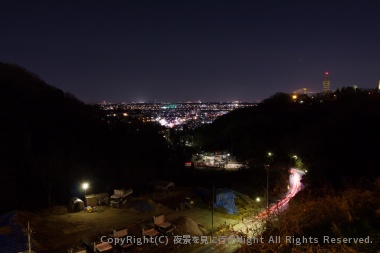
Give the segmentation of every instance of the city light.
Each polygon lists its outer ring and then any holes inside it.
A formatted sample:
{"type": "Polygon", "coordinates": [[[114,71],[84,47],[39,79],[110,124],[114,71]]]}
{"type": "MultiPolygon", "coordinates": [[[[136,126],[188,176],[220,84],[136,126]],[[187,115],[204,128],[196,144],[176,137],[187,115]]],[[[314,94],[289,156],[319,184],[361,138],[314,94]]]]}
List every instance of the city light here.
{"type": "Polygon", "coordinates": [[[99,104],[100,108],[108,112],[107,117],[136,117],[143,122],[156,122],[167,128],[174,128],[179,131],[185,125],[190,129],[194,129],[204,124],[210,124],[217,118],[226,114],[231,111],[241,108],[256,106],[256,103],[229,102],[217,103],[185,102],[179,102],[175,104],[157,103],[115,103],[117,104],[102,102],[104,103],[99,104]]]}

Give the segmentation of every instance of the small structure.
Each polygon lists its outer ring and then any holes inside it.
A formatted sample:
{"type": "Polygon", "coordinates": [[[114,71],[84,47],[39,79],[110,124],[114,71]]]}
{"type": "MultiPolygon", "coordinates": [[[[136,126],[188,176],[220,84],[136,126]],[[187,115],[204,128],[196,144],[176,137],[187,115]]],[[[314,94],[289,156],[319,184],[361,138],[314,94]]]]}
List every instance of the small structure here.
{"type": "Polygon", "coordinates": [[[72,211],[80,211],[84,210],[84,203],[81,199],[77,197],[73,197],[72,199],[71,197],[70,203],[70,207],[72,211]]]}
{"type": "Polygon", "coordinates": [[[244,168],[244,164],[232,161],[229,161],[229,162],[225,164],[224,169],[227,170],[237,170],[243,168],[244,168]]]}
{"type": "Polygon", "coordinates": [[[86,202],[87,206],[107,205],[108,205],[109,201],[109,194],[107,193],[98,193],[96,194],[92,194],[86,195],[86,202]]]}
{"type": "MultiPolygon", "coordinates": [[[[120,230],[113,230],[113,234],[109,237],[116,238],[126,238],[126,237],[128,234],[128,229],[122,229],[120,230]]],[[[123,252],[128,248],[129,248],[134,244],[130,243],[129,243],[125,240],[112,240],[115,242],[122,242],[116,245],[116,246],[120,247],[122,252],[123,252]]]]}
{"type": "Polygon", "coordinates": [[[112,249],[112,245],[106,242],[97,242],[99,243],[94,242],[93,245],[93,251],[97,253],[104,252],[111,252],[113,248],[112,249]]]}
{"type": "Polygon", "coordinates": [[[167,236],[169,235],[173,235],[173,228],[172,223],[165,220],[165,218],[164,214],[160,214],[153,216],[155,228],[160,232],[167,236]]]}
{"type": "Polygon", "coordinates": [[[126,203],[126,198],[127,196],[132,194],[133,192],[133,190],[131,188],[127,190],[126,191],[123,187],[122,189],[114,189],[114,193],[111,197],[110,201],[110,205],[113,207],[121,207],[119,206],[126,203]]]}
{"type": "Polygon", "coordinates": [[[103,239],[98,235],[93,234],[89,236],[85,235],[84,235],[81,240],[83,244],[86,248],[88,253],[89,252],[97,253],[110,252],[114,252],[114,249],[112,245],[105,240],[103,239]]]}
{"type": "Polygon", "coordinates": [[[216,190],[216,200],[213,206],[214,206],[214,208],[222,207],[222,208],[226,209],[227,213],[230,214],[235,214],[239,213],[235,204],[234,200],[236,197],[232,190],[228,189],[220,189],[216,190]]]}

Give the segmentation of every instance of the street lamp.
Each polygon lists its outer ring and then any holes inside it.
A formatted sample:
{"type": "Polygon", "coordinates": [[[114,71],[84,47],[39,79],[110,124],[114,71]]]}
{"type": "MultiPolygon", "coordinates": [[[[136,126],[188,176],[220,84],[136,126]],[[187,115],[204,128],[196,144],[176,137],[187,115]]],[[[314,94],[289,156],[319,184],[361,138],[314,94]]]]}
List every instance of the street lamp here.
{"type": "Polygon", "coordinates": [[[84,194],[86,205],[87,206],[86,192],[87,188],[88,190],[89,184],[86,182],[82,184],[82,188],[84,189],[84,194]]]}
{"type": "Polygon", "coordinates": [[[211,204],[212,212],[212,222],[211,235],[213,235],[214,231],[214,194],[215,196],[214,182],[212,185],[212,206],[211,204]]]}
{"type": "Polygon", "coordinates": [[[293,159],[297,160],[298,158],[298,156],[296,155],[292,155],[294,156],[291,156],[289,164],[289,170],[291,168],[292,164],[292,159],[293,159]]]}
{"type": "MultiPolygon", "coordinates": [[[[267,185],[266,193],[267,197],[266,195],[267,203],[267,210],[269,207],[269,164],[267,164],[266,166],[265,164],[267,175],[267,185]]],[[[273,153],[269,152],[268,153],[267,155],[269,159],[273,156],[273,153]]]]}
{"type": "Polygon", "coordinates": [[[267,205],[267,210],[269,207],[269,165],[266,164],[265,167],[266,167],[267,181],[266,189],[266,193],[267,197],[266,195],[267,205]]]}
{"type": "Polygon", "coordinates": [[[84,183],[83,182],[82,187],[84,190],[84,194],[86,197],[86,190],[88,189],[89,185],[88,183],[84,183]]]}

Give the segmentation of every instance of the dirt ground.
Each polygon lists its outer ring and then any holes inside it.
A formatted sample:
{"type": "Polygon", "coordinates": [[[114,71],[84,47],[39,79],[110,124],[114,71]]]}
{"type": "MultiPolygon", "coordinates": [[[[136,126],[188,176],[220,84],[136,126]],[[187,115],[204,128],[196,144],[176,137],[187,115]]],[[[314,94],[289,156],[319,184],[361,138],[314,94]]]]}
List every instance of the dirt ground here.
{"type": "MultiPolygon", "coordinates": [[[[161,213],[165,214],[166,220],[171,222],[175,225],[176,220],[180,217],[188,217],[207,231],[210,231],[212,222],[212,212],[210,208],[203,204],[196,204],[194,208],[181,210],[177,210],[168,207],[158,202],[166,203],[170,207],[174,205],[167,200],[177,201],[182,198],[186,194],[177,192],[171,192],[137,199],[131,199],[125,206],[118,208],[114,208],[106,206],[96,207],[92,214],[82,211],[74,213],[69,213],[64,207],[58,207],[35,213],[21,211],[19,217],[20,222],[25,224],[29,221],[33,230],[33,235],[34,243],[39,247],[42,252],[60,253],[66,252],[71,248],[77,248],[81,243],[82,238],[112,234],[113,230],[128,228],[129,235],[141,236],[141,227],[148,224],[153,225],[153,215],[161,213]],[[147,201],[153,205],[154,209],[149,212],[145,212],[137,211],[132,208],[133,204],[142,200],[147,201]],[[151,197],[156,201],[152,201],[151,197]]],[[[220,212],[214,212],[214,230],[223,227],[233,226],[240,221],[240,217],[236,215],[230,215],[220,212]]],[[[184,233],[175,229],[174,233],[184,233]]]]}

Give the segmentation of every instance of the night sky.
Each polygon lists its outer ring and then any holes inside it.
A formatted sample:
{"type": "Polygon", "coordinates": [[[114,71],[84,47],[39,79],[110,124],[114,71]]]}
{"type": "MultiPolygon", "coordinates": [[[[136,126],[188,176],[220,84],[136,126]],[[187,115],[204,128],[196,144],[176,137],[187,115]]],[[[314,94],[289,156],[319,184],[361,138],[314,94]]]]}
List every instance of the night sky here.
{"type": "Polygon", "coordinates": [[[277,92],[290,92],[305,87],[321,92],[325,72],[329,71],[332,89],[348,86],[357,85],[361,88],[375,88],[380,78],[380,1],[373,0],[309,1],[274,0],[248,1],[213,1],[179,0],[175,1],[111,0],[40,1],[4,0],[0,2],[0,61],[18,64],[37,74],[48,83],[73,94],[85,102],[135,102],[221,101],[235,100],[253,102],[267,98],[277,92]]]}

